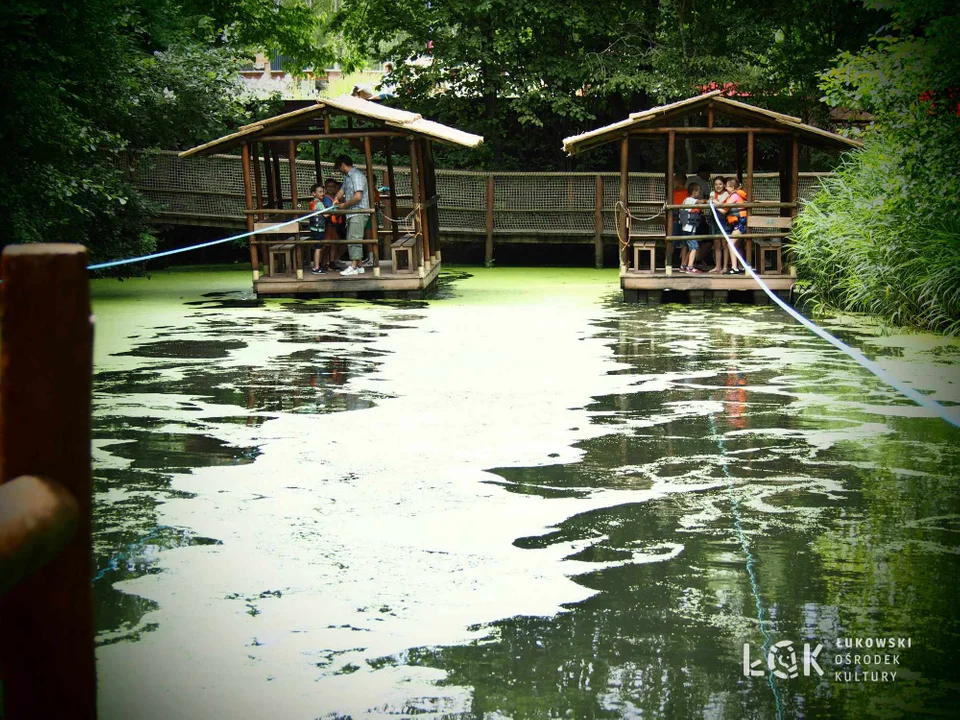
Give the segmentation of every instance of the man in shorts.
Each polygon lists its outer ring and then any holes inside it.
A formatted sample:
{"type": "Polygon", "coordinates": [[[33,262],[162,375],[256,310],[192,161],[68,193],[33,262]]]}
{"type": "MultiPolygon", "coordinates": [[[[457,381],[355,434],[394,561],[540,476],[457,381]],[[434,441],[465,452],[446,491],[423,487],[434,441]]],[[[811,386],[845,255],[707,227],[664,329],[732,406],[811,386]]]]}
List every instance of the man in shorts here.
{"type": "MultiPolygon", "coordinates": [[[[369,209],[369,196],[366,177],[359,169],[355,168],[350,157],[344,154],[339,156],[335,162],[335,168],[345,176],[339,195],[342,199],[334,204],[340,209],[369,209]]],[[[363,213],[346,213],[346,239],[348,243],[348,253],[351,265],[340,273],[345,277],[364,273],[363,260],[363,246],[359,244],[350,244],[350,241],[363,240],[364,230],[368,215],[363,213]]]]}

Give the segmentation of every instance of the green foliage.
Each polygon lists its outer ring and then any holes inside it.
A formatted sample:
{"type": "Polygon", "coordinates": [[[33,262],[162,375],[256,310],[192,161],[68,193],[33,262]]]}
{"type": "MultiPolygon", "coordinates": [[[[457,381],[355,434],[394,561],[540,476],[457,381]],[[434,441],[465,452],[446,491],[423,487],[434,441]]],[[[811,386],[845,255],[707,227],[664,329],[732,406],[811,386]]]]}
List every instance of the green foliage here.
{"type": "Polygon", "coordinates": [[[792,0],[788,2],[693,3],[683,0],[562,3],[557,0],[431,0],[345,0],[334,25],[360,50],[358,56],[421,62],[413,66],[398,64],[399,104],[484,136],[488,143],[472,153],[458,153],[457,160],[467,167],[506,168],[530,166],[553,170],[564,165],[558,139],[625,117],[629,112],[696,94],[702,85],[733,83],[753,96],[751,101],[810,119],[827,115],[817,90],[818,74],[838,49],[855,49],[864,43],[880,14],[863,8],[858,0],[792,0]]]}
{"type": "Polygon", "coordinates": [[[895,183],[902,175],[904,149],[896,140],[874,134],[864,149],[851,154],[835,177],[824,179],[822,190],[797,218],[792,245],[805,295],[819,311],[828,307],[874,314],[898,325],[909,325],[955,335],[960,333],[960,215],[936,192],[905,198],[895,183]]]}
{"type": "Polygon", "coordinates": [[[50,241],[83,242],[90,248],[92,258],[101,260],[149,252],[156,245],[146,221],[150,214],[118,163],[128,149],[185,147],[218,136],[266,109],[262,104],[247,102],[242,98],[237,69],[258,46],[281,51],[298,66],[330,60],[333,51],[317,39],[323,31],[323,15],[302,1],[277,4],[271,0],[243,0],[226,4],[217,0],[86,0],[82,3],[47,0],[11,0],[0,6],[0,43],[16,64],[0,76],[0,91],[5,99],[0,109],[0,212],[9,224],[2,243],[50,241]]]}
{"type": "Polygon", "coordinates": [[[955,7],[929,0],[906,0],[882,5],[891,11],[892,22],[859,53],[842,53],[822,81],[828,102],[874,113],[877,121],[866,137],[866,148],[851,155],[837,177],[807,206],[798,221],[795,246],[801,276],[808,282],[807,295],[818,305],[873,312],[896,323],[915,325],[955,334],[960,333],[960,218],[954,201],[960,194],[960,64],[955,48],[960,47],[960,18],[955,7]]]}

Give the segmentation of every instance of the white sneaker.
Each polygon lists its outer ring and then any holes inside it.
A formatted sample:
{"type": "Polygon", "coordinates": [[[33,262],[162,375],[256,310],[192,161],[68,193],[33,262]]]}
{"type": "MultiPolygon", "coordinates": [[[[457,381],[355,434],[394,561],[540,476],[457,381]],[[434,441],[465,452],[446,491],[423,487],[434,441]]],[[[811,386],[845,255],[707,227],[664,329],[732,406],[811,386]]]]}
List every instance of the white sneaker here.
{"type": "Polygon", "coordinates": [[[361,266],[359,267],[354,268],[355,272],[354,274],[364,274],[366,269],[362,266],[361,266]]]}
{"type": "Polygon", "coordinates": [[[349,276],[353,275],[358,274],[358,268],[351,266],[340,272],[341,276],[349,276]]]}

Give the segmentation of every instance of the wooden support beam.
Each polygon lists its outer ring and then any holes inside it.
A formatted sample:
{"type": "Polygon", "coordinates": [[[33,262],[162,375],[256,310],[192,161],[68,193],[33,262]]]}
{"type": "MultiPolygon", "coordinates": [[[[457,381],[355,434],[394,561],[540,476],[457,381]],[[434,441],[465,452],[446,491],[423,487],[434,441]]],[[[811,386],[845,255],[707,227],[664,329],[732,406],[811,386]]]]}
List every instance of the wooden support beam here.
{"type": "Polygon", "coordinates": [[[494,259],[493,254],[494,204],[495,192],[494,179],[492,175],[488,175],[486,189],[486,213],[485,228],[486,232],[485,249],[485,266],[491,267],[494,259]]]}
{"type": "Polygon", "coordinates": [[[738,135],[746,135],[749,131],[759,135],[787,136],[792,132],[788,129],[749,127],[714,127],[692,126],[679,126],[677,127],[641,128],[632,129],[628,131],[631,136],[647,136],[666,135],[671,131],[675,132],[677,136],[684,136],[703,135],[708,136],[717,135],[721,136],[738,135]]]}
{"type": "Polygon", "coordinates": [[[426,161],[426,165],[424,178],[429,198],[429,213],[431,233],[430,244],[435,261],[439,262],[440,258],[439,208],[436,181],[436,169],[431,139],[423,139],[424,154],[426,161]]]}
{"type": "Polygon", "coordinates": [[[282,187],[280,158],[278,149],[274,148],[272,153],[274,181],[276,205],[277,208],[282,208],[283,204],[282,195],[283,197],[282,187]]]}
{"type": "MultiPolygon", "coordinates": [[[[263,209],[263,191],[261,175],[260,158],[257,149],[257,143],[255,142],[251,145],[255,185],[255,204],[258,209],[263,209]]],[[[262,215],[257,218],[263,220],[262,215]]]]}
{"type": "Polygon", "coordinates": [[[790,189],[790,200],[794,205],[792,215],[796,216],[798,198],[799,176],[799,140],[796,134],[791,139],[791,166],[790,189]]]}
{"type": "MultiPolygon", "coordinates": [[[[289,164],[288,168],[290,179],[291,208],[295,210],[299,210],[298,199],[296,150],[297,146],[297,142],[291,139],[288,144],[288,150],[289,164]]],[[[303,252],[303,248],[298,248],[294,258],[295,264],[295,269],[298,279],[302,278],[304,262],[303,252]]]]}
{"type": "Polygon", "coordinates": [[[316,133],[282,135],[262,136],[258,139],[267,142],[287,142],[291,141],[302,142],[309,142],[323,140],[332,140],[345,139],[362,140],[366,138],[404,137],[404,133],[400,131],[389,131],[357,130],[349,132],[337,132],[320,134],[316,133]]]}
{"type": "MultiPolygon", "coordinates": [[[[373,252],[374,268],[373,273],[374,277],[380,277],[379,230],[379,219],[373,201],[370,206],[374,211],[370,221],[371,229],[371,236],[375,243],[373,247],[373,252]]],[[[365,159],[368,188],[368,197],[371,202],[374,199],[375,195],[374,189],[376,184],[373,168],[371,145],[369,137],[365,137],[363,142],[365,159]]]]}
{"type": "Polygon", "coordinates": [[[4,484],[3,524],[12,517],[38,520],[42,525],[26,528],[26,534],[11,533],[32,544],[31,553],[53,558],[24,577],[0,599],[0,680],[3,684],[4,718],[74,718],[94,720],[97,716],[92,589],[92,530],[91,409],[93,329],[88,290],[87,253],[82,245],[37,243],[7,246],[3,251],[0,320],[2,375],[0,379],[0,483],[4,484]],[[45,509],[57,515],[30,519],[30,512],[45,509]],[[45,549],[34,544],[48,539],[56,543],[55,547],[45,549]]]}
{"type": "MultiPolygon", "coordinates": [[[[416,147],[416,138],[412,136],[408,137],[411,174],[411,185],[413,197],[415,233],[422,246],[424,224],[423,221],[423,210],[419,207],[421,200],[420,185],[418,180],[419,174],[419,165],[416,147]]],[[[421,277],[425,274],[423,262],[423,252],[419,254],[420,260],[420,264],[418,268],[418,273],[421,277]]]]}
{"type": "Polygon", "coordinates": [[[755,144],[755,137],[753,131],[747,132],[747,149],[746,172],[744,186],[748,201],[753,201],[753,176],[754,166],[755,144]]]}
{"type": "MultiPolygon", "coordinates": [[[[247,221],[247,232],[254,231],[254,210],[252,197],[251,176],[250,170],[251,158],[250,145],[246,143],[242,146],[242,167],[245,195],[245,206],[247,221]]],[[[259,275],[258,268],[259,266],[257,248],[250,242],[249,246],[252,270],[254,280],[259,279],[259,275]]]]}
{"type": "Polygon", "coordinates": [[[276,197],[271,168],[271,161],[269,144],[263,143],[262,148],[264,163],[264,168],[266,184],[267,200],[267,207],[271,208],[275,207],[276,197]]]}
{"type": "Polygon", "coordinates": [[[673,234],[673,209],[668,206],[673,201],[673,188],[675,168],[675,143],[676,137],[675,132],[671,130],[668,134],[667,143],[667,174],[665,178],[665,197],[664,201],[667,208],[665,212],[665,234],[666,238],[665,249],[665,268],[668,273],[672,268],[672,261],[673,247],[670,239],[673,234]]]}
{"type": "Polygon", "coordinates": [[[594,232],[595,258],[595,267],[602,270],[603,264],[603,177],[597,173],[595,180],[594,232]]]}
{"type": "Polygon", "coordinates": [[[416,138],[416,143],[419,171],[416,178],[421,187],[421,199],[423,203],[423,252],[425,268],[428,273],[432,265],[432,246],[431,242],[432,228],[432,221],[429,202],[436,203],[436,197],[430,197],[426,183],[427,166],[425,156],[424,141],[416,138]]]}
{"type": "Polygon", "coordinates": [[[714,107],[712,101],[708,105],[708,126],[707,124],[708,129],[714,129],[714,124],[715,120],[714,115],[714,107]]]}
{"type": "Polygon", "coordinates": [[[322,167],[321,163],[320,144],[318,139],[313,139],[312,144],[314,157],[315,173],[315,182],[319,185],[323,185],[322,167]]]}
{"type": "MultiPolygon", "coordinates": [[[[392,139],[387,137],[385,150],[386,154],[387,176],[387,183],[390,188],[389,206],[390,208],[390,217],[396,220],[400,220],[397,208],[397,189],[392,156],[392,139]]],[[[391,222],[392,234],[392,241],[397,242],[400,237],[400,228],[398,222],[391,222]]]]}
{"type": "Polygon", "coordinates": [[[620,157],[620,176],[619,199],[622,206],[617,210],[621,217],[619,236],[619,262],[621,269],[629,263],[627,258],[629,233],[628,223],[629,217],[627,213],[628,201],[629,136],[625,134],[621,140],[620,157]]]}

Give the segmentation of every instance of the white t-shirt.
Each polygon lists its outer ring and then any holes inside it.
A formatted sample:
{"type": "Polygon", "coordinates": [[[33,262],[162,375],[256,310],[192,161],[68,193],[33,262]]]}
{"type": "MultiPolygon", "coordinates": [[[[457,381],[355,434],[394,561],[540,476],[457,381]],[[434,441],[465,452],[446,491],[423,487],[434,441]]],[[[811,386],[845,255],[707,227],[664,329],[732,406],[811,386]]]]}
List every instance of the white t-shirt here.
{"type": "MultiPolygon", "coordinates": [[[[698,199],[691,196],[689,196],[683,200],[683,205],[694,205],[698,203],[698,199]]],[[[695,229],[696,225],[688,223],[682,226],[682,231],[690,233],[695,229]]]]}

